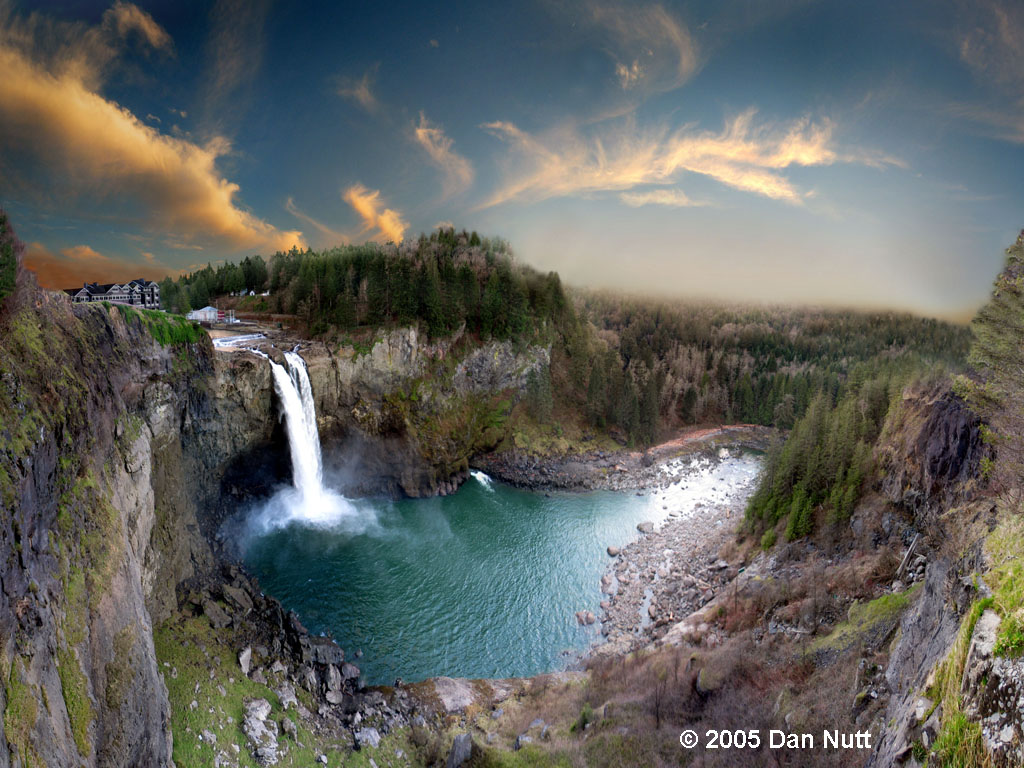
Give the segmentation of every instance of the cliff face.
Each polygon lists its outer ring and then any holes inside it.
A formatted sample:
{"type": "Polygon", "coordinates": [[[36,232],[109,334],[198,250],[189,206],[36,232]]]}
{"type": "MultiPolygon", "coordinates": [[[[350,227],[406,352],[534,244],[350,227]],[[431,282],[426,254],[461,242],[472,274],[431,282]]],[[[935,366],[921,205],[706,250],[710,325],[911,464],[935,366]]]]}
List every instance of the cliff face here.
{"type": "MultiPolygon", "coordinates": [[[[384,495],[427,496],[451,493],[467,475],[470,456],[492,448],[505,435],[502,428],[510,410],[525,389],[529,372],[550,364],[550,349],[539,345],[517,349],[509,342],[493,342],[478,346],[465,343],[459,334],[438,342],[430,342],[412,327],[388,332],[363,354],[351,347],[329,348],[321,342],[303,343],[299,352],[307,363],[318,416],[326,470],[343,490],[352,495],[384,495]]],[[[240,359],[252,357],[243,351],[218,354],[232,357],[231,367],[238,368],[240,359]]]]}
{"type": "Polygon", "coordinates": [[[211,368],[209,344],[160,346],[136,317],[133,322],[116,309],[71,306],[61,298],[39,292],[31,305],[7,320],[2,339],[4,366],[0,405],[4,412],[2,483],[5,523],[0,532],[2,599],[0,603],[0,661],[5,709],[0,765],[165,765],[171,759],[168,707],[153,648],[150,618],[173,600],[173,583],[210,557],[202,541],[194,536],[195,508],[186,498],[159,504],[164,478],[183,473],[182,428],[190,403],[191,384],[211,368]],[[181,553],[167,560],[154,545],[162,536],[176,539],[181,553]]]}
{"type": "MultiPolygon", "coordinates": [[[[291,474],[268,362],[245,352],[215,352],[205,334],[172,319],[116,307],[72,305],[62,297],[30,288],[0,322],[0,499],[3,503],[0,541],[0,766],[163,766],[171,762],[168,696],[154,652],[152,626],[177,610],[176,586],[211,570],[220,520],[248,497],[265,492],[291,474]]],[[[390,333],[366,355],[308,343],[304,348],[327,447],[358,447],[359,457],[340,453],[351,489],[417,495],[452,491],[472,452],[500,438],[500,422],[531,368],[548,363],[545,348],[517,352],[508,345],[487,345],[455,363],[449,343],[432,345],[408,330],[390,333]]]]}
{"type": "Polygon", "coordinates": [[[937,516],[951,507],[973,497],[977,489],[980,462],[989,450],[981,441],[981,419],[946,387],[937,387],[924,391],[906,391],[895,418],[887,425],[878,460],[883,474],[882,490],[888,499],[914,516],[916,522],[923,528],[935,523],[937,516]]]}
{"type": "MultiPolygon", "coordinates": [[[[956,644],[966,616],[985,587],[978,575],[986,569],[980,541],[987,531],[995,505],[980,494],[982,461],[992,450],[981,440],[981,421],[961,399],[944,387],[931,389],[906,392],[895,417],[887,424],[878,458],[882,474],[881,489],[890,502],[910,516],[911,530],[921,535],[916,552],[928,552],[928,562],[922,594],[903,616],[884,676],[890,695],[883,717],[884,727],[868,766],[889,766],[907,763],[915,746],[932,749],[946,721],[956,714],[945,710],[935,682],[941,665],[957,655],[956,644]]],[[[964,695],[971,695],[971,685],[964,680],[964,695]]],[[[959,672],[954,687],[960,690],[959,672]]]]}

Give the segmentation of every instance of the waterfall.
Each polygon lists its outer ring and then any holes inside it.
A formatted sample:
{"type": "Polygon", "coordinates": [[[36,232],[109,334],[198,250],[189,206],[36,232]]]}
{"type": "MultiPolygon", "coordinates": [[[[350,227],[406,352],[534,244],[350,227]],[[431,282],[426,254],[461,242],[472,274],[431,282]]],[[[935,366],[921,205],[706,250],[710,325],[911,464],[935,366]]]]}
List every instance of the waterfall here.
{"type": "Polygon", "coordinates": [[[372,508],[362,509],[324,484],[322,456],[312,389],[305,361],[297,352],[284,352],[287,368],[277,363],[264,353],[256,349],[248,350],[269,360],[286,430],[292,464],[292,487],[281,489],[268,500],[249,521],[264,531],[294,523],[326,527],[339,527],[354,533],[361,533],[377,522],[372,508]]]}
{"type": "Polygon", "coordinates": [[[295,352],[285,352],[285,359],[289,370],[271,360],[275,389],[280,399],[288,437],[293,469],[293,485],[300,494],[312,500],[323,495],[323,481],[322,458],[311,386],[304,360],[295,352]]]}

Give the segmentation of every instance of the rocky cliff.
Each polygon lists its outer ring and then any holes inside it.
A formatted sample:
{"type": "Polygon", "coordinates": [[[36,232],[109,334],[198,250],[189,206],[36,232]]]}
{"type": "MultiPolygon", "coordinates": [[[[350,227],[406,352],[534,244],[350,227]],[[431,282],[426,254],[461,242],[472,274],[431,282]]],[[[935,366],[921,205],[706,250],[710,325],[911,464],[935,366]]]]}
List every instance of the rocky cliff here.
{"type": "MultiPolygon", "coordinates": [[[[268,361],[244,352],[215,352],[205,333],[179,319],[107,305],[77,305],[29,285],[7,302],[0,324],[0,485],[3,524],[0,528],[0,693],[0,766],[159,766],[171,763],[168,693],[154,653],[153,626],[178,611],[178,585],[208,575],[215,565],[219,522],[240,503],[290,476],[268,361]]],[[[431,345],[410,328],[385,335],[365,353],[305,343],[301,351],[308,364],[326,443],[341,457],[351,490],[422,495],[453,491],[473,452],[498,441],[502,422],[531,368],[548,363],[547,349],[491,344],[456,358],[451,349],[460,339],[431,345]]]]}
{"type": "MultiPolygon", "coordinates": [[[[4,501],[0,545],[2,596],[0,603],[0,670],[5,708],[0,766],[163,765],[170,761],[169,709],[153,648],[152,621],[175,604],[174,584],[210,562],[209,549],[197,531],[196,500],[182,479],[197,476],[188,446],[190,432],[210,395],[201,384],[213,368],[209,343],[187,341],[189,331],[181,325],[182,342],[160,345],[144,317],[104,306],[72,307],[64,298],[38,291],[17,313],[4,319],[2,386],[0,396],[3,424],[0,487],[4,501]]],[[[156,331],[179,332],[173,322],[156,331]]]]}

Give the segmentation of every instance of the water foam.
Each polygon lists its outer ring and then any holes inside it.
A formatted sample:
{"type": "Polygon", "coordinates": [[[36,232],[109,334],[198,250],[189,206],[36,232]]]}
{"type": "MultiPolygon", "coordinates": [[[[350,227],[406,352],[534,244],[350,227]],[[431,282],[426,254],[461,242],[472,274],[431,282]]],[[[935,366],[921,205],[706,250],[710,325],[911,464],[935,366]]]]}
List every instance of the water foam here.
{"type": "Polygon", "coordinates": [[[486,489],[493,492],[492,478],[482,471],[478,470],[471,470],[471,476],[486,489]]]}
{"type": "Polygon", "coordinates": [[[305,362],[297,352],[284,352],[287,369],[257,350],[253,351],[269,360],[286,430],[293,469],[293,487],[283,488],[263,504],[249,521],[254,532],[263,533],[292,524],[334,529],[355,534],[361,533],[376,525],[376,515],[373,509],[355,504],[323,483],[323,465],[312,390],[305,362]]]}

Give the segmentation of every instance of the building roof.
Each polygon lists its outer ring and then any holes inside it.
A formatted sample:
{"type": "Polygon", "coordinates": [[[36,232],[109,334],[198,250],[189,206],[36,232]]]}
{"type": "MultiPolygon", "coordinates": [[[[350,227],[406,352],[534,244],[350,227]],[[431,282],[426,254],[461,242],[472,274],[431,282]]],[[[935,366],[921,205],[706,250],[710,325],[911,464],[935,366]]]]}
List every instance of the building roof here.
{"type": "Polygon", "coordinates": [[[93,296],[97,296],[107,294],[114,288],[128,290],[132,289],[136,287],[146,289],[153,287],[159,289],[159,285],[153,281],[148,281],[142,278],[138,278],[122,284],[114,283],[108,284],[88,283],[84,283],[81,288],[76,288],[64,289],[64,292],[73,297],[83,290],[93,296]]]}

